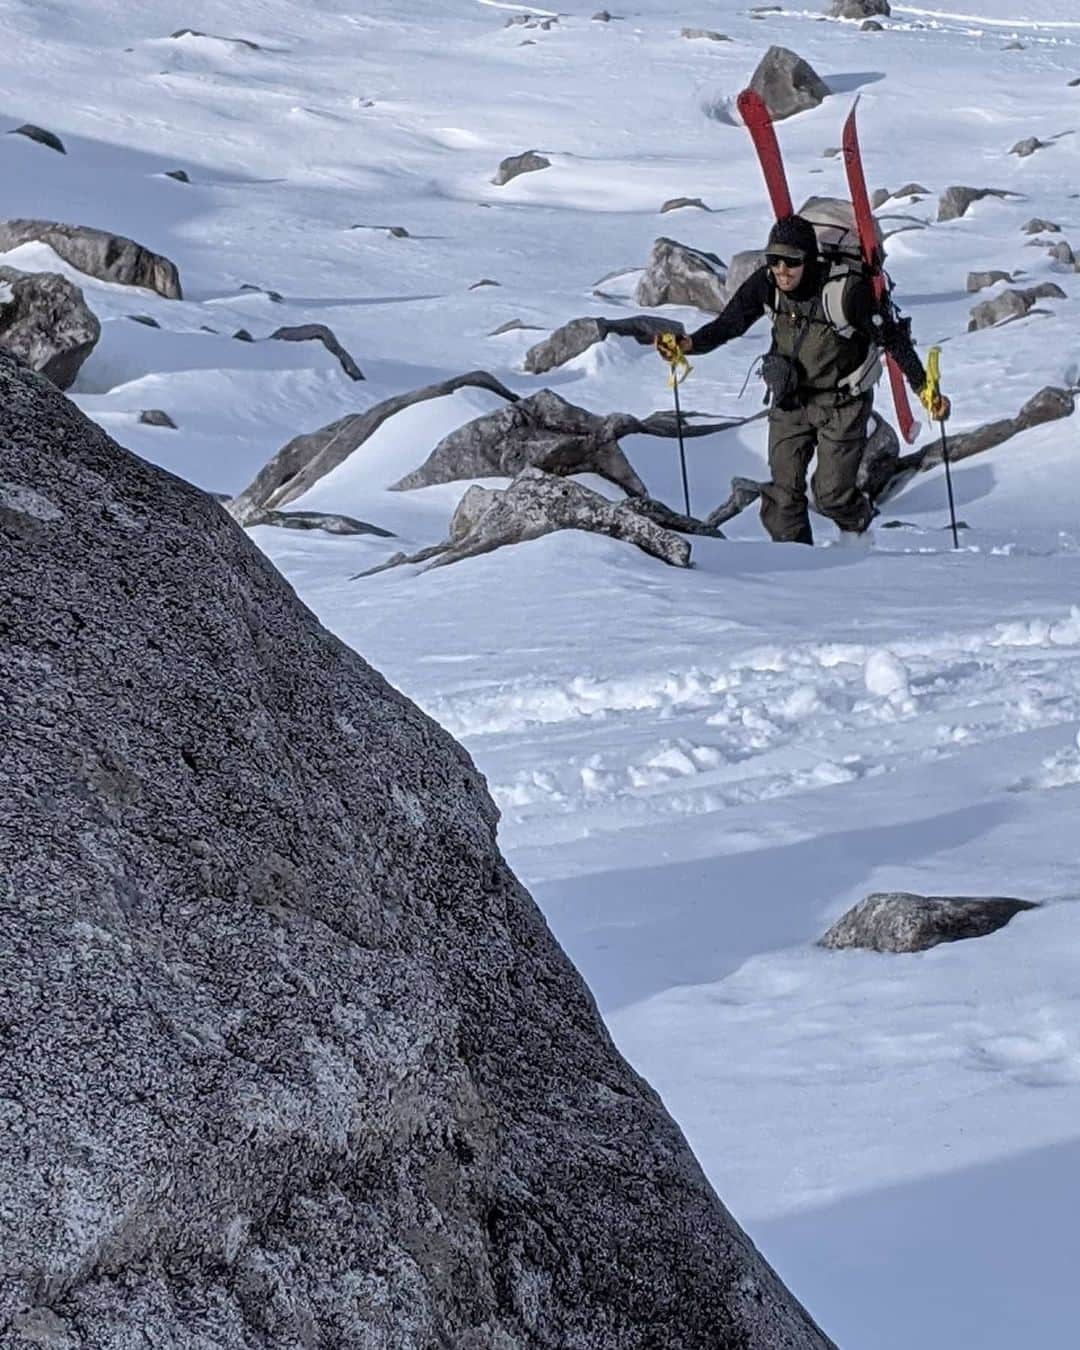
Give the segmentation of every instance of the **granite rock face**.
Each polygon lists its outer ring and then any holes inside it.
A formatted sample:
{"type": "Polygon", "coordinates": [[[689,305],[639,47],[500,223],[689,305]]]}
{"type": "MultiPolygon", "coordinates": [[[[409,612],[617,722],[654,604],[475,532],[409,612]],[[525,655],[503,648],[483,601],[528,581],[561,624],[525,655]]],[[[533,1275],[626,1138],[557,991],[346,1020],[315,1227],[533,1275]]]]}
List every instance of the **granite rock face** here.
{"type": "Polygon", "coordinates": [[[202,492],[122,451],[46,381],[0,355],[0,561],[5,587],[0,654],[0,1090],[5,1146],[0,1152],[0,1344],[123,1350],[138,1344],[222,1350],[398,1350],[587,1347],[591,1350],[808,1350],[829,1345],[716,1198],[658,1098],[615,1052],[587,990],[497,850],[495,808],[466,752],[316,621],[223,509],[202,492]]]}
{"type": "Polygon", "coordinates": [[[1037,907],[1033,902],[1003,897],[948,897],[898,893],[873,893],[841,917],[821,939],[820,945],[832,949],[861,948],[882,952],[907,953],[925,950],[942,943],[984,936],[1005,925],[1017,912],[1037,907]]]}
{"type": "Polygon", "coordinates": [[[48,245],[58,256],[80,271],[104,281],[149,288],[169,299],[183,298],[178,270],[171,261],[128,238],[95,228],[69,225],[45,220],[13,219],[0,222],[0,252],[6,252],[26,242],[40,241],[48,245]]]}
{"type": "Polygon", "coordinates": [[[0,265],[0,348],[18,357],[33,369],[45,375],[62,389],[70,386],[100,337],[100,322],[85,302],[82,292],[66,278],[54,273],[26,273],[0,265]]]}
{"type": "Polygon", "coordinates": [[[751,77],[750,86],[764,101],[774,121],[778,121],[820,105],[829,94],[828,87],[808,62],[789,49],[773,45],[768,50],[751,77]]]}

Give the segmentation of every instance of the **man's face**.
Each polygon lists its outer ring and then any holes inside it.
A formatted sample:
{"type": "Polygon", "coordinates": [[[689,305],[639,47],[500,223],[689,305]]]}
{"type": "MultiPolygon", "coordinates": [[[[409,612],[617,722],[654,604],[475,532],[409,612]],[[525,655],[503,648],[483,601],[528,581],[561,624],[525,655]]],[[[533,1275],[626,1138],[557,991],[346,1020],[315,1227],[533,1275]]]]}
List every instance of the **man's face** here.
{"type": "Polygon", "coordinates": [[[782,292],[790,292],[796,289],[802,281],[805,268],[805,259],[801,260],[773,255],[767,255],[767,261],[777,286],[782,292]]]}

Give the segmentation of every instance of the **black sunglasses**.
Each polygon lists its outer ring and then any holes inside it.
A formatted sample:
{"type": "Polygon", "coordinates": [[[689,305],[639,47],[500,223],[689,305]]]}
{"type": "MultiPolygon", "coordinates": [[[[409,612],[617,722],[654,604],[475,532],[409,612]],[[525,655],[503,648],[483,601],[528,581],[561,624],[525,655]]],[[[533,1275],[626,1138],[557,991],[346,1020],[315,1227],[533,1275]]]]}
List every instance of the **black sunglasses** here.
{"type": "Polygon", "coordinates": [[[804,254],[797,258],[793,258],[787,255],[766,252],[765,256],[765,260],[768,267],[773,268],[783,266],[789,269],[794,269],[802,266],[806,263],[804,254]]]}

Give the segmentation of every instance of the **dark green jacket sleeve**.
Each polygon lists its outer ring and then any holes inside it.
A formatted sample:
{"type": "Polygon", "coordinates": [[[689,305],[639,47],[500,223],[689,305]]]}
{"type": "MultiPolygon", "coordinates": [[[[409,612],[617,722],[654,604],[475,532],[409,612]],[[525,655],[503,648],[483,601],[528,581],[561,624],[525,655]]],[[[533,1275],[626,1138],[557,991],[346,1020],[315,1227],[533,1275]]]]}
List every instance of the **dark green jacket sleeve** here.
{"type": "Polygon", "coordinates": [[[894,358],[914,392],[920,394],[925,384],[926,376],[921,360],[915,350],[910,334],[910,320],[902,317],[890,306],[880,307],[873,294],[872,282],[860,277],[853,282],[844,297],[845,315],[853,326],[894,358]]]}
{"type": "Polygon", "coordinates": [[[766,267],[762,267],[751,274],[736,291],[720,314],[714,319],[692,334],[693,352],[707,353],[733,338],[741,336],[765,313],[765,301],[770,283],[766,267]]]}

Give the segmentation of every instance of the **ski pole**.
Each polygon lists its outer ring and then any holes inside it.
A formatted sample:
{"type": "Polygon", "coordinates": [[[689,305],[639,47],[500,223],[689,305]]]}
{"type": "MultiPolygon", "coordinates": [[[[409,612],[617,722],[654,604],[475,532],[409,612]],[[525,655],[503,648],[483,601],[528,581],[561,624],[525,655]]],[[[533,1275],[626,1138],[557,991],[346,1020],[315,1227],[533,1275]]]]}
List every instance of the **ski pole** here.
{"type": "Polygon", "coordinates": [[[683,352],[674,333],[663,333],[658,340],[657,345],[661,355],[668,362],[670,369],[668,383],[673,392],[682,481],[686,516],[690,518],[691,514],[684,441],[682,429],[679,385],[686,377],[692,369],[683,352]]]}
{"type": "MultiPolygon", "coordinates": [[[[926,382],[922,395],[922,401],[933,418],[933,406],[940,392],[940,348],[934,346],[928,351],[926,367],[926,382]]],[[[945,471],[950,519],[954,550],[959,547],[950,462],[944,420],[939,418],[939,423],[942,455],[945,471]]]]}

